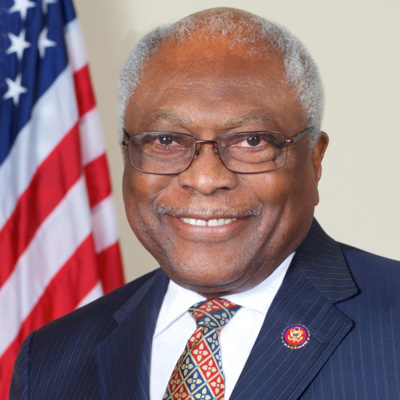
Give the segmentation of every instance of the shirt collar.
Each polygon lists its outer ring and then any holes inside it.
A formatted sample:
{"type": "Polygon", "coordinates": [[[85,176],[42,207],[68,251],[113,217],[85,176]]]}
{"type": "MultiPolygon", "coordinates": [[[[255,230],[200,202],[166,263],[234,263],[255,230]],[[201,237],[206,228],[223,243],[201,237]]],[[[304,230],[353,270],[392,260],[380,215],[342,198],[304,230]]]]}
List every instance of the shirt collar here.
{"type": "Polygon", "coordinates": [[[228,295],[224,297],[234,303],[246,308],[252,309],[266,315],[268,309],[281,285],[288,268],[295,253],[292,253],[283,261],[277,269],[263,281],[256,286],[246,291],[228,295]]]}
{"type": "MultiPolygon", "coordinates": [[[[274,272],[258,285],[246,291],[225,296],[225,298],[240,306],[251,309],[266,315],[267,311],[275,296],[283,280],[294,254],[293,252],[286,258],[274,272]]],[[[174,281],[170,280],[159,314],[155,330],[154,336],[158,335],[179,318],[184,315],[191,306],[196,303],[205,300],[206,298],[195,292],[184,288],[178,285],[174,281]]]]}

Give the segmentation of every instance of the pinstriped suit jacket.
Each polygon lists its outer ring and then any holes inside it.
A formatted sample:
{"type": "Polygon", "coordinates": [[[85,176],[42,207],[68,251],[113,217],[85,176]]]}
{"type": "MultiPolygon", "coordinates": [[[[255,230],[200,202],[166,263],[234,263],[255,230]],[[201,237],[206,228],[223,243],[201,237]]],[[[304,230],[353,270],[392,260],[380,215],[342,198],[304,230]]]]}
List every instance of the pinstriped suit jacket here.
{"type": "MultiPolygon", "coordinates": [[[[255,345],[230,399],[345,400],[367,400],[400,399],[400,263],[379,257],[339,244],[328,237],[314,220],[311,230],[296,254],[281,287],[272,304],[255,345]],[[282,345],[281,332],[292,323],[299,323],[308,327],[312,338],[303,349],[292,350],[282,345]]],[[[149,367],[152,338],[159,309],[169,280],[161,270],[157,270],[119,289],[91,304],[47,325],[29,336],[22,347],[16,363],[9,399],[130,399],[149,400],[149,367]]]]}

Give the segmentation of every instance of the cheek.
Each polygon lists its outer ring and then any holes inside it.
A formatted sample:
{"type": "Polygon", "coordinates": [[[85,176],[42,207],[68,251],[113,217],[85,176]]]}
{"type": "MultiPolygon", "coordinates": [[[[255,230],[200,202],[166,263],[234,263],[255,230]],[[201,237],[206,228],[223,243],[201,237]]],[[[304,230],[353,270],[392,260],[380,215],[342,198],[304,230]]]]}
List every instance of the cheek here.
{"type": "Polygon", "coordinates": [[[151,192],[147,191],[150,185],[146,184],[146,180],[145,177],[135,171],[132,171],[126,168],[123,175],[123,195],[126,214],[130,225],[136,234],[140,231],[138,230],[143,229],[144,221],[146,218],[151,201],[151,192]]]}
{"type": "Polygon", "coordinates": [[[147,174],[139,172],[129,166],[125,168],[123,176],[123,194],[126,212],[130,225],[136,234],[140,234],[138,227],[147,231],[150,225],[153,225],[157,217],[157,208],[155,202],[160,195],[170,184],[174,176],[166,176],[147,174]]]}
{"type": "Polygon", "coordinates": [[[125,201],[131,203],[135,202],[135,205],[139,207],[145,204],[149,205],[158,194],[162,190],[164,186],[157,175],[146,174],[135,170],[129,166],[125,168],[123,176],[123,192],[125,201]]]}
{"type": "Polygon", "coordinates": [[[264,207],[264,211],[268,213],[281,213],[283,217],[289,214],[299,213],[313,209],[315,204],[316,192],[316,183],[311,162],[308,164],[304,163],[300,164],[294,165],[287,164],[283,168],[263,174],[251,176],[245,176],[241,179],[246,180],[246,186],[250,191],[264,207]]]}
{"type": "Polygon", "coordinates": [[[259,203],[263,205],[266,211],[271,211],[272,208],[283,208],[286,202],[291,196],[291,195],[295,190],[297,192],[299,186],[295,179],[288,173],[283,173],[282,169],[260,174],[244,176],[243,179],[243,187],[246,187],[247,196],[251,193],[259,203]]]}

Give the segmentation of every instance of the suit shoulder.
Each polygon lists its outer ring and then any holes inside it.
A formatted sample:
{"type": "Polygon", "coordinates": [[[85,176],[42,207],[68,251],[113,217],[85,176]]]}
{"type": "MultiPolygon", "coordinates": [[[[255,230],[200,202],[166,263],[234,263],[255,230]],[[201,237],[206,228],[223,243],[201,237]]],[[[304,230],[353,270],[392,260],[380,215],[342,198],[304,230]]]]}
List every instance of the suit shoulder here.
{"type": "Polygon", "coordinates": [[[367,267],[376,267],[378,266],[390,270],[396,274],[400,273],[400,261],[399,261],[381,256],[365,251],[343,243],[339,243],[340,246],[346,259],[350,264],[355,265],[362,264],[367,267]]]}
{"type": "Polygon", "coordinates": [[[90,303],[76,310],[41,327],[35,334],[35,341],[39,340],[47,341],[49,337],[54,337],[58,332],[64,337],[69,334],[72,335],[82,330],[85,331],[90,330],[90,327],[105,334],[115,325],[115,321],[113,317],[114,313],[120,308],[135,294],[150,281],[151,281],[160,270],[155,270],[141,277],[122,286],[90,303]]]}
{"type": "Polygon", "coordinates": [[[400,284],[400,262],[398,261],[373,254],[345,244],[340,244],[344,257],[357,284],[361,288],[370,287],[374,287],[378,290],[385,291],[392,291],[395,295],[398,291],[398,287],[400,284]]]}
{"type": "Polygon", "coordinates": [[[105,340],[118,325],[118,311],[125,309],[134,300],[138,301],[150,290],[157,290],[165,286],[167,277],[160,270],[156,270],[121,287],[91,303],[44,326],[30,335],[25,341],[16,361],[12,386],[12,393],[18,393],[30,386],[30,398],[63,398],[67,399],[86,398],[83,393],[92,393],[91,398],[101,398],[98,389],[96,375],[97,367],[94,350],[98,344],[105,340]],[[77,393],[81,393],[77,398],[77,393]]]}

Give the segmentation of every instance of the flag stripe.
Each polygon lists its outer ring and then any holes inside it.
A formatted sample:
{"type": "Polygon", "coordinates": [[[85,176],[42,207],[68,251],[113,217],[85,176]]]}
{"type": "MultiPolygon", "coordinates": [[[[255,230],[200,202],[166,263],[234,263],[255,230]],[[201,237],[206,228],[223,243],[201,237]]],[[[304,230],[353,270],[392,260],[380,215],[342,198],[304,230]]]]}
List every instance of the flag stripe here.
{"type": "Polygon", "coordinates": [[[38,300],[53,277],[91,232],[90,212],[87,204],[85,208],[86,196],[86,189],[83,179],[80,179],[71,189],[66,196],[41,226],[24,254],[19,258],[14,272],[3,286],[0,292],[0,314],[4,320],[9,322],[0,330],[0,355],[5,350],[4,346],[13,340],[18,331],[19,321],[24,320],[29,314],[32,307],[38,300]],[[33,268],[35,268],[35,275],[28,272],[33,268]],[[69,220],[73,220],[75,224],[65,224],[69,220]],[[31,276],[28,281],[25,276],[31,276]],[[62,240],[62,246],[60,246],[60,240],[62,240]]]}
{"type": "MultiPolygon", "coordinates": [[[[2,267],[0,271],[0,288],[12,272],[18,259],[25,250],[40,225],[64,196],[70,188],[79,178],[81,173],[79,140],[77,127],[74,127],[64,138],[46,160],[37,170],[26,192],[21,196],[13,213],[0,233],[0,253],[2,257],[2,267]],[[35,199],[41,200],[35,203],[35,199]]],[[[111,194],[111,186],[108,176],[108,167],[105,154],[103,154],[87,165],[85,171],[89,200],[91,208],[97,205],[111,194]]],[[[117,241],[116,229],[112,210],[110,207],[107,211],[108,219],[107,223],[114,229],[110,231],[115,234],[111,243],[117,241]]]]}
{"type": "Polygon", "coordinates": [[[2,228],[12,212],[12,208],[30,183],[33,174],[39,166],[50,154],[67,132],[71,130],[78,120],[78,113],[75,107],[61,107],[64,102],[75,103],[75,95],[73,87],[77,90],[85,89],[80,106],[81,116],[95,108],[95,102],[93,92],[90,88],[90,80],[87,67],[80,70],[74,77],[74,86],[71,81],[71,70],[67,67],[53,85],[42,97],[33,110],[31,120],[21,131],[9,155],[0,168],[0,187],[7,187],[15,167],[28,172],[18,175],[18,179],[12,187],[13,191],[8,193],[5,212],[0,212],[0,228],[2,228]]]}
{"type": "Polygon", "coordinates": [[[77,98],[78,107],[79,115],[80,117],[95,107],[95,100],[93,90],[90,81],[89,71],[88,64],[81,69],[74,73],[74,81],[76,93],[81,94],[77,98]]]}
{"type": "Polygon", "coordinates": [[[124,279],[123,275],[122,262],[120,250],[118,241],[112,245],[107,248],[97,255],[98,264],[99,272],[101,279],[103,289],[104,293],[108,293],[116,287],[118,287],[124,279]],[[110,265],[113,265],[115,269],[112,275],[109,272],[110,265]]]}
{"type": "Polygon", "coordinates": [[[0,288],[12,272],[18,259],[25,250],[37,230],[45,219],[63,198],[71,187],[81,176],[79,136],[78,129],[76,125],[63,139],[56,148],[37,170],[27,190],[20,197],[13,213],[0,233],[0,253],[2,257],[0,273],[0,288]]]}
{"type": "Polygon", "coordinates": [[[9,155],[0,168],[0,187],[9,189],[6,196],[2,200],[3,206],[0,210],[0,230],[4,226],[14,209],[18,199],[27,188],[36,170],[64,137],[66,133],[71,130],[78,120],[77,106],[64,107],[63,103],[70,102],[74,105],[75,99],[74,86],[70,69],[67,69],[58,77],[54,84],[37,103],[32,112],[31,120],[21,131],[9,155]],[[21,173],[15,174],[16,167],[21,173]]]}
{"type": "Polygon", "coordinates": [[[89,201],[91,208],[95,206],[110,194],[111,194],[111,184],[109,179],[103,179],[109,175],[108,166],[105,154],[103,154],[95,160],[88,164],[85,168],[85,174],[87,183],[88,191],[89,201]]]}
{"type": "MultiPolygon", "coordinates": [[[[3,228],[0,232],[0,254],[2,254],[2,267],[0,271],[0,288],[12,271],[18,258],[25,249],[38,227],[49,213],[64,196],[73,183],[79,178],[81,161],[78,131],[76,125],[62,140],[36,171],[27,190],[20,197],[15,209],[3,228]],[[31,210],[35,199],[40,199],[35,210],[31,210]],[[13,232],[17,232],[19,237],[17,241],[13,232]]],[[[106,159],[104,153],[99,158],[86,166],[85,171],[88,181],[88,190],[91,206],[95,205],[111,193],[111,186],[108,177],[109,173],[106,159]]],[[[88,68],[84,67],[74,75],[75,87],[78,93],[83,92],[79,106],[80,116],[96,107],[93,92],[91,88],[88,68]]]]}
{"type": "Polygon", "coordinates": [[[3,355],[0,359],[0,371],[8,372],[10,380],[12,371],[9,366],[22,341],[29,333],[56,318],[61,316],[80,305],[86,298],[88,292],[91,293],[95,288],[98,295],[99,287],[97,283],[97,277],[90,273],[95,271],[94,264],[97,261],[93,259],[93,245],[90,235],[81,245],[53,279],[46,290],[32,309],[29,315],[24,321],[14,339],[3,355]],[[89,274],[81,274],[82,265],[86,265],[86,269],[89,274]],[[71,286],[75,288],[71,294],[71,286]]]}
{"type": "Polygon", "coordinates": [[[74,72],[79,70],[87,64],[87,60],[86,53],[82,39],[82,34],[81,29],[79,23],[77,19],[74,19],[65,26],[65,41],[69,58],[69,63],[71,67],[74,72]]]}
{"type": "Polygon", "coordinates": [[[103,141],[99,139],[99,133],[102,132],[97,108],[95,108],[83,115],[79,123],[79,127],[81,139],[82,155],[82,164],[86,165],[100,156],[105,152],[105,149],[103,141]]]}
{"type": "Polygon", "coordinates": [[[117,242],[118,238],[117,224],[115,220],[110,213],[110,211],[114,210],[114,202],[112,196],[109,196],[106,198],[95,207],[92,210],[91,218],[92,220],[92,227],[94,239],[96,253],[100,253],[110,246],[112,246],[117,242]],[[105,225],[108,229],[102,229],[105,225]]]}

